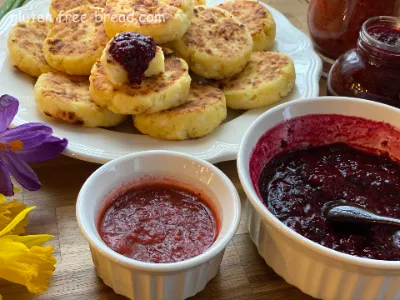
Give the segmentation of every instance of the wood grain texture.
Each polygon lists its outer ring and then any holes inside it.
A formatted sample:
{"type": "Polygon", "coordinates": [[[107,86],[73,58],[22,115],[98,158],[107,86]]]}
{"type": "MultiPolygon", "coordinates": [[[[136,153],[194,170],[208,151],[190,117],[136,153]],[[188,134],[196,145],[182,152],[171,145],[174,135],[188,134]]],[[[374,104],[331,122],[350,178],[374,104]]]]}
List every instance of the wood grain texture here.
{"type": "MultiPolygon", "coordinates": [[[[92,263],[88,246],[80,233],[75,216],[75,206],[77,195],[81,186],[91,173],[97,169],[99,165],[83,162],[65,157],[60,157],[49,162],[33,165],[43,185],[42,189],[37,192],[21,191],[20,198],[24,203],[38,207],[31,213],[30,223],[28,227],[29,233],[49,233],[56,237],[49,243],[54,246],[56,251],[57,267],[49,289],[44,295],[30,295],[23,286],[8,283],[0,280],[0,292],[6,300],[44,299],[71,300],[122,300],[127,298],[117,295],[98,278],[92,263]]],[[[209,283],[204,291],[190,300],[255,300],[268,299],[272,300],[287,299],[299,300],[313,299],[287,283],[272,271],[258,254],[257,249],[251,241],[245,225],[247,212],[243,209],[242,219],[237,233],[227,249],[218,276],[209,283]]],[[[266,0],[265,2],[284,13],[295,26],[307,33],[306,17],[307,13],[307,0],[266,0]]],[[[227,162],[216,165],[230,177],[239,191],[244,209],[245,196],[240,184],[236,170],[235,162],[227,162]]],[[[321,96],[325,90],[325,81],[321,80],[321,96]]],[[[1,5],[5,0],[0,0],[1,5]]]]}

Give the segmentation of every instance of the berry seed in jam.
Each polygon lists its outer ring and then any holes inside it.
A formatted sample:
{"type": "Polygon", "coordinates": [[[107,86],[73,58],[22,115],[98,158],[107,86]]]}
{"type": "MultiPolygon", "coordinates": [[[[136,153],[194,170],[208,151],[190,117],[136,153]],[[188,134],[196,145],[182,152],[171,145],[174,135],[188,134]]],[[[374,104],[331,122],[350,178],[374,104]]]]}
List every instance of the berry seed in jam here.
{"type": "Polygon", "coordinates": [[[111,43],[109,52],[116,61],[125,69],[128,74],[128,79],[131,84],[136,84],[140,85],[143,80],[145,71],[147,70],[151,61],[156,56],[156,45],[152,37],[142,35],[138,33],[129,32],[125,32],[117,35],[111,43]]]}

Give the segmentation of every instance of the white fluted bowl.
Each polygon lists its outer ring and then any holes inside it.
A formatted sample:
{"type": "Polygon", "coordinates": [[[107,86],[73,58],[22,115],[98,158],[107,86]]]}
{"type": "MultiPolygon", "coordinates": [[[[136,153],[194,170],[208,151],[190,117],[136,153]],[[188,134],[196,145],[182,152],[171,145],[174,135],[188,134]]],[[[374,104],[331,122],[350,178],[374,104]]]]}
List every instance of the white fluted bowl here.
{"type": "MultiPolygon", "coordinates": [[[[251,238],[256,245],[260,254],[273,269],[289,283],[297,287],[304,292],[316,298],[323,299],[352,300],[400,299],[400,262],[375,260],[357,257],[331,250],[303,237],[280,222],[266,207],[262,202],[251,179],[249,164],[253,150],[260,139],[267,131],[282,122],[293,118],[313,114],[335,114],[360,117],[370,120],[387,122],[400,130],[400,110],[392,107],[364,100],[352,98],[328,97],[300,100],[281,105],[268,111],[258,118],[248,129],[240,145],[237,164],[239,176],[245,192],[248,197],[248,226],[251,238]]],[[[384,137],[376,136],[377,148],[382,146],[381,141],[389,138],[393,151],[389,154],[400,160],[400,137],[396,137],[390,136],[384,137]]],[[[271,139],[270,147],[274,147],[275,140],[271,139]]],[[[341,136],[342,141],[346,141],[346,137],[341,136]]]]}
{"type": "Polygon", "coordinates": [[[189,155],[167,151],[149,151],[132,154],[112,161],[101,167],[90,176],[83,186],[79,194],[77,202],[77,218],[79,226],[90,247],[97,273],[103,280],[105,284],[109,286],[117,293],[135,300],[180,300],[193,296],[202,290],[211,279],[216,276],[226,247],[236,232],[240,218],[240,199],[236,190],[229,178],[213,165],[203,160],[195,158],[189,155]],[[97,231],[97,224],[104,202],[108,194],[122,185],[147,176],[166,177],[177,180],[185,185],[203,191],[211,201],[220,222],[220,229],[218,237],[212,246],[199,256],[181,262],[160,264],[137,261],[126,257],[115,252],[104,243],[97,231]]]}

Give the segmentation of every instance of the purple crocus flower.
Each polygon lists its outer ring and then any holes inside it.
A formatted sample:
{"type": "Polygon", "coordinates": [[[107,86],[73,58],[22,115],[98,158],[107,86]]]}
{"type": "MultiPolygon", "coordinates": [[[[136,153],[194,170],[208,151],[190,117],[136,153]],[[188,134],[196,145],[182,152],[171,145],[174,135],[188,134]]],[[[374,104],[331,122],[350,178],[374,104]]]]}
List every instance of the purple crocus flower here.
{"type": "Polygon", "coordinates": [[[11,96],[7,95],[0,96],[0,192],[6,196],[13,196],[13,186],[10,176],[11,175],[25,188],[31,191],[35,191],[41,188],[41,184],[33,170],[29,167],[28,163],[35,162],[40,162],[54,158],[64,151],[68,143],[66,139],[60,139],[52,136],[53,131],[48,125],[41,123],[27,123],[11,129],[7,129],[14,118],[18,110],[19,104],[18,100],[11,96]]]}

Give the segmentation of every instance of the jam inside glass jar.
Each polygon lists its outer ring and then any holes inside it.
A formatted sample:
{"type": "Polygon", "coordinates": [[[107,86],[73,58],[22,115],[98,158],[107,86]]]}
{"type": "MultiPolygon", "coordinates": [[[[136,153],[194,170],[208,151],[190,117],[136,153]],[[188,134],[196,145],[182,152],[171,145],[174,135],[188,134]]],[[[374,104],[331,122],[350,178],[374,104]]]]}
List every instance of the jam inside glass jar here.
{"type": "Polygon", "coordinates": [[[359,37],[357,47],[350,50],[338,58],[330,71],[327,86],[327,91],[328,95],[355,97],[372,100],[394,106],[400,108],[400,18],[392,17],[375,17],[366,21],[363,25],[359,37]]]}
{"type": "Polygon", "coordinates": [[[364,22],[372,17],[379,16],[399,16],[400,12],[400,0],[310,0],[308,16],[308,27],[316,50],[320,55],[326,65],[324,71],[329,72],[330,67],[339,56],[352,48],[356,46],[359,32],[364,22]]]}

